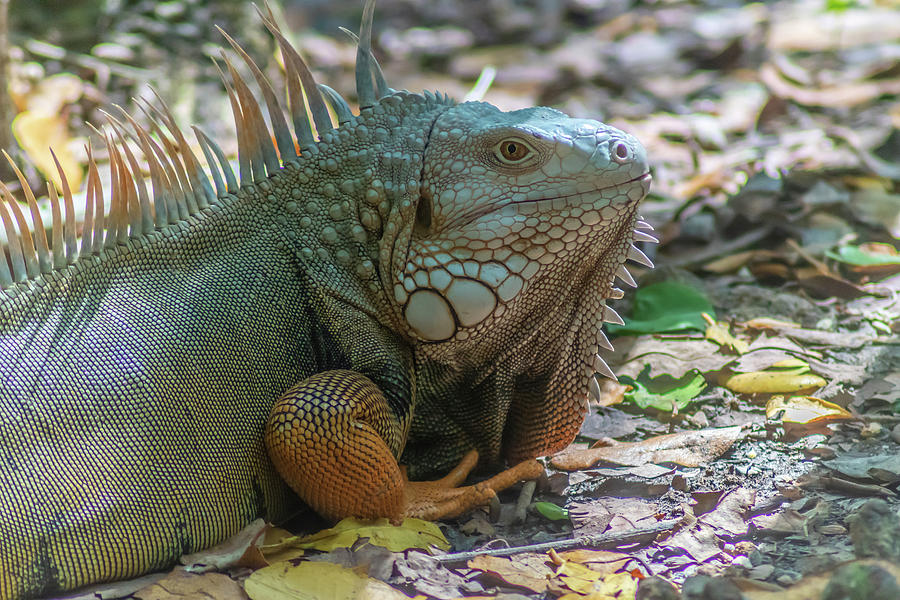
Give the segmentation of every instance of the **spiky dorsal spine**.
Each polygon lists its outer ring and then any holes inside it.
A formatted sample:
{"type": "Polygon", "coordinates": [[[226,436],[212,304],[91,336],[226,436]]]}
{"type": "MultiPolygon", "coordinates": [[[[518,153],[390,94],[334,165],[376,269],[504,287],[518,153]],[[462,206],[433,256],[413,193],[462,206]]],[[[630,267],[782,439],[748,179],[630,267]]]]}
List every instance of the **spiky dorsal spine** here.
{"type": "MultiPolygon", "coordinates": [[[[268,118],[229,56],[222,54],[228,76],[221,71],[233,111],[239,146],[239,178],[234,174],[221,148],[198,127],[193,128],[210,174],[206,174],[167,106],[157,94],[157,104],[143,102],[138,105],[150,124],[144,128],[134,117],[120,108],[122,121],[106,113],[109,130],[103,136],[109,153],[111,182],[108,214],[97,163],[90,148],[81,249],[77,245],[73,192],[58,161],[62,197],[51,183],[47,182],[52,218],[48,240],[35,196],[20,170],[13,164],[31,214],[34,234],[12,192],[0,182],[0,219],[9,247],[9,261],[0,259],[0,294],[14,296],[37,279],[67,268],[78,268],[79,259],[113,251],[130,241],[143,242],[155,231],[165,230],[200,213],[223,197],[237,192],[240,186],[259,183],[299,156],[297,152],[315,154],[317,139],[335,127],[328,112],[328,103],[341,123],[353,117],[348,104],[335,90],[317,83],[305,61],[283,35],[271,11],[258,13],[278,44],[284,59],[289,118],[294,128],[288,126],[285,113],[269,81],[240,45],[223,31],[226,40],[246,64],[261,91],[268,118]],[[152,192],[148,191],[139,161],[126,140],[130,137],[140,149],[149,171],[152,192]],[[307,101],[315,126],[307,117],[307,101]]],[[[358,43],[356,72],[357,90],[361,108],[371,106],[393,91],[386,85],[381,69],[371,53],[371,35],[375,0],[366,0],[358,43]]]]}

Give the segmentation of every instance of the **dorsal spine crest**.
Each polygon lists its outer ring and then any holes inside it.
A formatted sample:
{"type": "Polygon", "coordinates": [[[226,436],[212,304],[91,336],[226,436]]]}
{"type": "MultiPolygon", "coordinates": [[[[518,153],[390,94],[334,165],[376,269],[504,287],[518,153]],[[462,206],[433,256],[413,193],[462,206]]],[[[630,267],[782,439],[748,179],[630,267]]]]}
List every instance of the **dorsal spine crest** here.
{"type": "MultiPolygon", "coordinates": [[[[131,130],[113,116],[106,115],[109,131],[102,135],[109,151],[111,178],[109,214],[105,214],[105,201],[96,161],[89,147],[88,172],[84,222],[80,251],[75,243],[73,193],[57,160],[62,189],[48,189],[53,220],[50,226],[53,251],[47,240],[31,188],[20,178],[36,229],[33,236],[10,191],[0,188],[0,217],[10,249],[11,266],[0,260],[0,293],[14,294],[16,287],[67,269],[88,256],[101,257],[130,243],[154,243],[154,232],[180,231],[179,223],[204,214],[210,207],[226,202],[230,195],[256,196],[257,187],[288,169],[305,185],[317,172],[308,165],[336,174],[337,161],[321,158],[332,144],[355,141],[363,145],[387,140],[387,128],[400,127],[405,111],[451,105],[448,99],[430,93],[425,96],[390,90],[371,51],[371,23],[375,1],[368,0],[365,6],[357,62],[358,96],[363,107],[359,115],[351,114],[348,103],[333,89],[316,83],[302,58],[282,35],[271,11],[259,14],[282,50],[293,133],[271,85],[258,67],[236,41],[223,32],[228,43],[249,68],[265,101],[268,118],[226,53],[222,54],[228,76],[220,69],[233,110],[239,144],[240,177],[236,178],[220,147],[196,126],[196,139],[207,163],[207,175],[166,105],[155,91],[157,104],[142,101],[138,105],[149,125],[144,127],[122,109],[121,113],[131,130]],[[139,146],[150,172],[151,190],[146,187],[138,160],[125,140],[129,135],[139,146]],[[315,141],[312,125],[306,117],[307,101],[320,139],[315,141]],[[337,129],[329,118],[326,102],[334,109],[339,121],[337,129]],[[377,130],[378,116],[385,118],[377,130]]],[[[346,155],[347,164],[371,164],[378,151],[361,147],[346,155]]],[[[356,193],[363,180],[341,190],[345,195],[356,193]]],[[[375,231],[363,223],[360,230],[375,231]]],[[[368,171],[362,179],[373,179],[368,171]]]]}

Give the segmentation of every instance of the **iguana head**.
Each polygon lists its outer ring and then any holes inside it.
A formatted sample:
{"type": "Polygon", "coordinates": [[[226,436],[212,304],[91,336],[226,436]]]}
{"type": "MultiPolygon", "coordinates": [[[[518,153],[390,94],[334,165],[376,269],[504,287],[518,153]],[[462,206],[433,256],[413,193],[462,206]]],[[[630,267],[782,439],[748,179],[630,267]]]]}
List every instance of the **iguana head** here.
{"type": "Polygon", "coordinates": [[[395,247],[393,294],[411,334],[424,343],[454,348],[453,355],[484,345],[495,346],[492,339],[527,322],[536,327],[549,313],[571,305],[583,294],[611,297],[613,278],[628,256],[633,236],[637,205],[649,190],[650,174],[644,149],[635,138],[597,121],[571,118],[549,107],[503,112],[486,103],[464,103],[448,109],[438,116],[426,140],[419,198],[408,247],[395,247]]]}

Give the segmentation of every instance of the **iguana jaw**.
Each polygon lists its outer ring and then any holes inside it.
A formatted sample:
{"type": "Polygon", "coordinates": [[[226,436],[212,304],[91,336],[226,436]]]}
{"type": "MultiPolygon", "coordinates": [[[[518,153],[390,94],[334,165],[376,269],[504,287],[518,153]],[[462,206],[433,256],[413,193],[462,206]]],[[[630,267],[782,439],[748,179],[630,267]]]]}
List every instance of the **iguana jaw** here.
{"type": "Polygon", "coordinates": [[[501,209],[474,218],[462,229],[463,233],[438,242],[412,241],[410,256],[402,281],[394,285],[395,300],[405,305],[405,318],[424,342],[454,342],[453,354],[476,346],[493,345],[492,338],[508,336],[499,332],[518,322],[529,328],[539,327],[548,310],[554,311],[568,303],[571,296],[587,293],[605,298],[611,295],[612,281],[628,257],[637,206],[650,184],[649,174],[626,183],[568,197],[506,204],[501,209]],[[479,239],[479,231],[503,242],[499,248],[492,249],[490,240],[479,239]],[[592,280],[590,289],[580,288],[576,282],[585,279],[592,280]],[[513,221],[510,226],[497,225],[497,216],[513,221]]]}

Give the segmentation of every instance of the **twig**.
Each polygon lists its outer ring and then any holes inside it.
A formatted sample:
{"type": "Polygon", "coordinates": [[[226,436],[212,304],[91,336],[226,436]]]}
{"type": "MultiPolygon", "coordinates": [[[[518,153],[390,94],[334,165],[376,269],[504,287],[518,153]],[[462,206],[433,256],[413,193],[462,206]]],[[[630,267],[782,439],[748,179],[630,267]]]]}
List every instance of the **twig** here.
{"type": "Polygon", "coordinates": [[[36,39],[29,39],[24,44],[24,48],[29,52],[40,57],[67,62],[96,73],[99,79],[108,79],[110,75],[115,75],[131,81],[145,81],[149,79],[151,74],[148,70],[93,56],[69,51],[61,47],[36,39]]]}
{"type": "Polygon", "coordinates": [[[470,559],[480,556],[507,556],[527,552],[544,552],[551,549],[558,550],[565,550],[579,547],[606,548],[639,542],[675,528],[682,523],[682,519],[671,519],[660,522],[653,526],[625,531],[619,531],[591,536],[583,536],[576,538],[523,546],[456,553],[434,557],[438,563],[444,564],[464,562],[470,559]]]}
{"type": "Polygon", "coordinates": [[[524,483],[516,504],[513,520],[514,523],[520,523],[525,521],[527,514],[527,510],[532,500],[536,486],[536,480],[531,480],[524,483]]]}
{"type": "Polygon", "coordinates": [[[743,249],[759,241],[771,233],[772,228],[768,226],[752,230],[732,240],[713,246],[708,246],[696,252],[688,254],[680,259],[665,262],[667,266],[679,268],[688,268],[701,265],[712,260],[743,249]]]}

